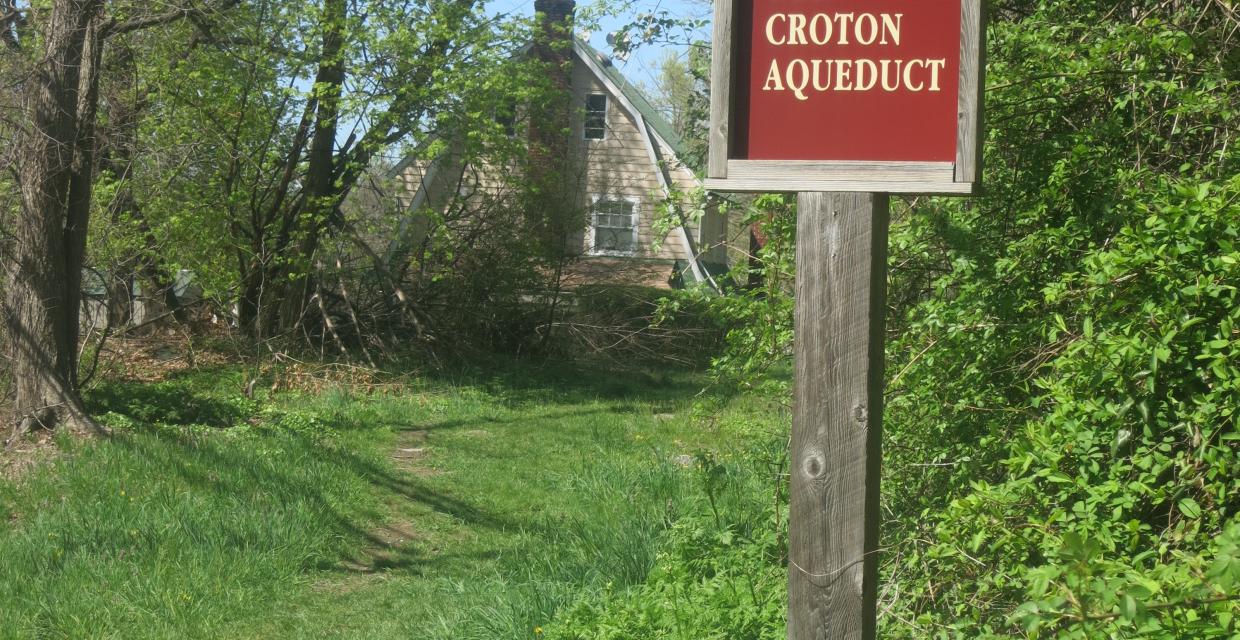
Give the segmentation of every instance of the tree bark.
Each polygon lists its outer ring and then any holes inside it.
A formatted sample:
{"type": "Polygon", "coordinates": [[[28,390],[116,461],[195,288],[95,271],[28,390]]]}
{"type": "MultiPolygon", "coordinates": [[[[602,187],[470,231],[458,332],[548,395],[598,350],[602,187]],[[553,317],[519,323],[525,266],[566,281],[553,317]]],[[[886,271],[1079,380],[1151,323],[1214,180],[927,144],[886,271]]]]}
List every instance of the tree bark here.
{"type": "Polygon", "coordinates": [[[292,265],[293,271],[280,321],[284,329],[289,330],[296,326],[304,315],[312,287],[312,268],[322,232],[336,207],[338,194],[335,166],[335,146],[343,87],[346,71],[344,62],[345,24],[347,20],[347,0],[325,0],[323,7],[323,31],[321,59],[313,91],[317,106],[313,136],[309,149],[305,188],[307,196],[305,222],[297,254],[299,261],[292,265]]]}
{"type": "Polygon", "coordinates": [[[94,431],[99,428],[87,415],[77,388],[77,347],[81,270],[89,208],[89,186],[80,184],[84,175],[89,176],[94,156],[82,146],[93,143],[93,128],[79,126],[84,109],[93,115],[91,100],[98,71],[95,52],[101,45],[91,29],[97,25],[103,0],[58,0],[53,6],[45,35],[43,61],[29,82],[25,101],[26,125],[19,142],[21,207],[15,220],[13,258],[5,266],[7,284],[4,314],[12,360],[16,419],[19,433],[34,426],[61,426],[73,431],[94,431]]]}
{"type": "Polygon", "coordinates": [[[80,340],[80,323],[82,275],[84,267],[95,172],[97,119],[103,43],[99,29],[102,21],[102,3],[100,2],[85,31],[76,99],[76,118],[77,130],[69,189],[64,236],[66,261],[65,306],[67,342],[73,346],[75,357],[69,375],[71,385],[75,390],[78,386],[77,346],[80,340]]]}

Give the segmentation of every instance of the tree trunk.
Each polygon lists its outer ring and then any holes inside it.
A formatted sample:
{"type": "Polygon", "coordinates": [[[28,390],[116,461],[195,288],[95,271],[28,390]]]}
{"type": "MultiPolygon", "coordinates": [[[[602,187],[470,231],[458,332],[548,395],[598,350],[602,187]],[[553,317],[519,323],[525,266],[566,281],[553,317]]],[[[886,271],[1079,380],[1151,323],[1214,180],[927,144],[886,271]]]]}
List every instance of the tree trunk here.
{"type": "Polygon", "coordinates": [[[102,2],[89,20],[84,36],[76,102],[76,115],[77,131],[69,186],[68,203],[64,233],[66,269],[65,297],[66,341],[73,346],[74,360],[69,372],[71,387],[78,388],[77,346],[80,340],[80,323],[82,276],[84,266],[95,171],[97,114],[103,45],[99,30],[102,14],[102,2]]]}
{"type": "Polygon", "coordinates": [[[298,261],[293,264],[294,271],[281,313],[280,323],[285,330],[293,329],[303,318],[313,284],[311,273],[321,234],[336,207],[339,190],[336,184],[335,149],[341,100],[346,71],[344,63],[345,25],[347,18],[347,0],[325,0],[323,10],[323,48],[318,72],[313,90],[317,105],[314,134],[309,149],[305,188],[307,196],[303,234],[297,252],[298,261]]]}
{"type": "Polygon", "coordinates": [[[241,291],[237,303],[237,319],[238,325],[242,332],[255,339],[261,341],[264,337],[260,322],[260,309],[264,302],[265,267],[255,258],[247,262],[241,273],[241,291]]]}
{"type": "Polygon", "coordinates": [[[77,388],[77,346],[82,259],[89,208],[89,187],[80,184],[83,174],[90,171],[94,153],[83,153],[83,143],[93,144],[93,127],[81,128],[78,120],[84,110],[93,115],[91,101],[98,67],[91,63],[100,44],[91,32],[101,10],[102,0],[59,0],[54,4],[46,32],[43,60],[27,87],[26,126],[19,143],[21,206],[15,221],[13,259],[6,266],[5,321],[10,343],[18,433],[37,425],[49,428],[59,425],[76,432],[99,429],[86,413],[77,388]]]}

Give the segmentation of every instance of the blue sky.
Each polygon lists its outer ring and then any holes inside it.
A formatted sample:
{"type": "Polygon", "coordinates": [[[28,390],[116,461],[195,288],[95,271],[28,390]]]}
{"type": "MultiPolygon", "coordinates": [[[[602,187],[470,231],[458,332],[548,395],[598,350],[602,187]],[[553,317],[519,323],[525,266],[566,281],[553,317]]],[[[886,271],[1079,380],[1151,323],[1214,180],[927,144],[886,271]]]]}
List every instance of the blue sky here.
{"type": "MultiPolygon", "coordinates": [[[[599,0],[578,0],[578,10],[601,7],[605,7],[608,14],[602,18],[598,28],[591,31],[590,43],[603,53],[612,54],[611,48],[606,41],[606,34],[633,20],[633,16],[642,12],[658,13],[666,11],[673,16],[685,16],[697,18],[710,17],[711,3],[700,0],[669,0],[614,2],[606,2],[599,0]]],[[[683,54],[683,48],[658,44],[641,46],[627,61],[615,61],[616,65],[630,81],[646,86],[653,85],[656,77],[658,64],[668,50],[683,54]]],[[[487,4],[487,12],[492,14],[507,13],[526,16],[533,16],[534,0],[494,0],[487,4]]]]}
{"type": "MultiPolygon", "coordinates": [[[[592,9],[606,7],[598,26],[590,31],[590,43],[598,50],[609,55],[613,52],[606,40],[607,33],[633,21],[635,15],[645,12],[658,13],[665,11],[676,17],[709,18],[712,5],[706,0],[623,0],[609,2],[605,0],[577,0],[579,12],[593,13],[592,9]]],[[[640,86],[650,95],[656,83],[659,63],[669,50],[681,55],[685,54],[685,48],[662,44],[643,45],[627,60],[614,60],[615,65],[629,81],[640,86]]],[[[533,15],[534,0],[491,0],[485,3],[485,10],[489,15],[508,14],[529,17],[533,15]]],[[[354,118],[339,130],[338,142],[343,143],[357,127],[366,127],[360,119],[354,118]]],[[[312,84],[311,78],[303,78],[295,86],[308,92],[312,84]]],[[[400,151],[394,151],[387,159],[395,161],[403,157],[400,151]]],[[[709,39],[709,32],[704,32],[700,37],[709,39]]]]}

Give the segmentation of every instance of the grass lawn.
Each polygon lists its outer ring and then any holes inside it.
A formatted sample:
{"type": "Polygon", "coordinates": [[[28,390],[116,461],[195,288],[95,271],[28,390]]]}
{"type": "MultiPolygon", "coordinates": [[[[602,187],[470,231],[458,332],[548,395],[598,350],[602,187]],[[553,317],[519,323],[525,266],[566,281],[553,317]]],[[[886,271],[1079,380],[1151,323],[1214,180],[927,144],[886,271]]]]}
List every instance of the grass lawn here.
{"type": "Polygon", "coordinates": [[[260,402],[242,398],[243,372],[237,368],[200,372],[156,384],[108,384],[90,394],[91,407],[116,431],[111,439],[83,444],[61,442],[64,453],[15,481],[0,481],[0,637],[235,638],[537,638],[536,629],[583,593],[641,582],[654,561],[657,538],[683,511],[702,508],[693,470],[675,459],[704,449],[727,450],[740,436],[690,419],[690,406],[702,382],[688,374],[531,367],[501,363],[471,371],[409,381],[388,392],[359,396],[337,387],[318,394],[281,394],[260,402]]]}

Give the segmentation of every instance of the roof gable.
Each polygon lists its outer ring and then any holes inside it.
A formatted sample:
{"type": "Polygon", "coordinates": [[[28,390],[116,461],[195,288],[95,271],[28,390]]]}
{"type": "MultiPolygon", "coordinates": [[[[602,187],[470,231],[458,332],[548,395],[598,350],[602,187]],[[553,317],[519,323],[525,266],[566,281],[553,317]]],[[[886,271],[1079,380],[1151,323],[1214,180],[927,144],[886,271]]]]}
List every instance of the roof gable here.
{"type": "Polygon", "coordinates": [[[611,58],[596,50],[583,40],[576,38],[574,44],[574,50],[601,81],[613,89],[626,104],[628,108],[640,115],[675,155],[678,159],[685,155],[685,146],[683,141],[663,115],[644,95],[640,90],[626,79],[615,66],[611,58]]]}

